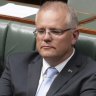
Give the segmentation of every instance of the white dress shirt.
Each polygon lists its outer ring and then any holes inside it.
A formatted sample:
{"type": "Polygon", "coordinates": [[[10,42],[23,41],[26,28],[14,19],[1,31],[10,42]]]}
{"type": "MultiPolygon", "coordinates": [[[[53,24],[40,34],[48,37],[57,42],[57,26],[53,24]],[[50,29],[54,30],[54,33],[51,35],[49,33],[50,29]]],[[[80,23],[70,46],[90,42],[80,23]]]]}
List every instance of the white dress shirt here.
{"type": "MultiPolygon", "coordinates": [[[[39,89],[42,82],[44,78],[44,74],[46,70],[50,67],[51,67],[46,61],[43,57],[43,64],[40,77],[39,84],[37,90],[38,92],[38,88],[39,89]]],[[[75,52],[75,49],[73,49],[73,51],[69,58],[68,58],[61,63],[54,67],[58,70],[59,74],[61,71],[65,66],[70,59],[71,59],[75,52]]]]}

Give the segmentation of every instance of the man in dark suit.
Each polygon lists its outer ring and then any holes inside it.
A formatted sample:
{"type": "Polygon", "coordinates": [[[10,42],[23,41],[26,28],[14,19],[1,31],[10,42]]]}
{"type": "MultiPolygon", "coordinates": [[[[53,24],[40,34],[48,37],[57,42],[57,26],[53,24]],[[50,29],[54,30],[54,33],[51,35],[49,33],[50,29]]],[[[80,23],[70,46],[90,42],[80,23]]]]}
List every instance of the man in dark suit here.
{"type": "MultiPolygon", "coordinates": [[[[81,55],[74,47],[78,38],[79,34],[78,30],[77,32],[78,22],[77,17],[74,11],[64,3],[60,1],[52,1],[51,3],[50,1],[43,4],[38,13],[36,16],[36,31],[35,31],[37,43],[36,44],[38,52],[30,53],[19,53],[8,56],[5,69],[1,78],[0,83],[0,96],[96,96],[96,62],[89,58],[89,57],[81,55]],[[55,75],[51,85],[50,86],[45,95],[38,94],[42,85],[43,79],[45,78],[44,74],[47,72],[48,68],[55,68],[58,72],[59,73],[55,75]]],[[[45,94],[45,90],[46,86],[44,86],[44,91],[43,89],[42,93],[44,92],[45,94]]]]}

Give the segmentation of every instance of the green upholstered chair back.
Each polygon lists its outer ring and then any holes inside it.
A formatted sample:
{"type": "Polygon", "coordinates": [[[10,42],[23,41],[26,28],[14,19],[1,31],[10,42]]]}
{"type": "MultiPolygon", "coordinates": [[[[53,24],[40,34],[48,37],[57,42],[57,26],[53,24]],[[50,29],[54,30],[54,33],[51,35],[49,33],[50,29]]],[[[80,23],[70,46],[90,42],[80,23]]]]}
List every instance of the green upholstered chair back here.
{"type": "MultiPolygon", "coordinates": [[[[35,31],[35,27],[34,25],[26,24],[17,22],[13,22],[9,24],[8,32],[7,35],[6,40],[5,53],[5,57],[9,54],[15,53],[18,52],[30,52],[36,50],[36,42],[35,37],[33,33],[34,29],[35,31]]],[[[77,46],[79,50],[86,55],[90,56],[92,58],[95,60],[96,60],[96,35],[95,35],[80,33],[79,39],[76,45],[76,48],[77,46]]]]}
{"type": "Polygon", "coordinates": [[[6,39],[7,34],[8,26],[9,21],[5,20],[1,20],[0,18],[0,74],[1,72],[2,67],[3,63],[3,61],[4,57],[3,59],[4,55],[4,52],[6,39]]]}
{"type": "Polygon", "coordinates": [[[95,60],[96,60],[96,35],[87,34],[83,33],[80,33],[79,39],[76,46],[79,50],[80,51],[86,55],[89,56],[95,60]]]}
{"type": "MultiPolygon", "coordinates": [[[[33,33],[34,29],[35,31],[35,26],[30,24],[28,24],[17,22],[12,22],[14,21],[10,22],[5,20],[0,20],[0,64],[1,66],[1,62],[4,65],[2,61],[5,60],[6,56],[9,56],[7,55],[19,52],[28,52],[35,51],[36,49],[36,39],[33,33]]],[[[95,60],[96,60],[96,35],[92,35],[88,34],[80,33],[79,40],[77,42],[76,47],[83,53],[89,56],[95,60]]],[[[0,66],[0,70],[0,71],[2,70],[0,66]]]]}
{"type": "Polygon", "coordinates": [[[8,54],[12,54],[18,52],[28,52],[26,51],[30,52],[35,50],[35,37],[33,33],[34,29],[35,31],[35,26],[33,25],[22,23],[17,22],[13,22],[9,24],[9,26],[6,40],[5,53],[5,59],[8,54]]]}

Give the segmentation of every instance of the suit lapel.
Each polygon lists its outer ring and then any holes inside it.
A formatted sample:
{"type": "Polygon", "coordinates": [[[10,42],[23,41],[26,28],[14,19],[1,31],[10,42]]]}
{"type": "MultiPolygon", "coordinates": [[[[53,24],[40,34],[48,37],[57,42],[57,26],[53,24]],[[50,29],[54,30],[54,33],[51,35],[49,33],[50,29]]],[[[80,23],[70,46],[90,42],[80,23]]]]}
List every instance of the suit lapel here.
{"type": "Polygon", "coordinates": [[[41,71],[42,65],[42,60],[40,56],[39,56],[35,58],[35,60],[30,63],[28,67],[28,89],[27,93],[28,91],[27,96],[35,96],[37,89],[39,81],[41,71]]]}
{"type": "Polygon", "coordinates": [[[55,96],[53,94],[55,93],[63,86],[76,74],[77,74],[80,69],[81,63],[77,61],[79,60],[80,62],[80,57],[75,53],[73,57],[71,59],[59,74],[54,81],[49,90],[47,96],[55,96]]]}

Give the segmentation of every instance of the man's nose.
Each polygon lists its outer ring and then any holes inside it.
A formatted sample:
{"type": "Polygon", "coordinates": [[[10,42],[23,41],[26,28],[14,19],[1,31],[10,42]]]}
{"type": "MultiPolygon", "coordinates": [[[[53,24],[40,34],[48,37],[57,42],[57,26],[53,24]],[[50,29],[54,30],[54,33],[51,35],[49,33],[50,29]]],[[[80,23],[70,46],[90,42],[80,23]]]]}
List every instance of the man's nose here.
{"type": "Polygon", "coordinates": [[[51,40],[52,38],[51,34],[49,30],[46,30],[46,31],[43,37],[44,40],[51,40]]]}

